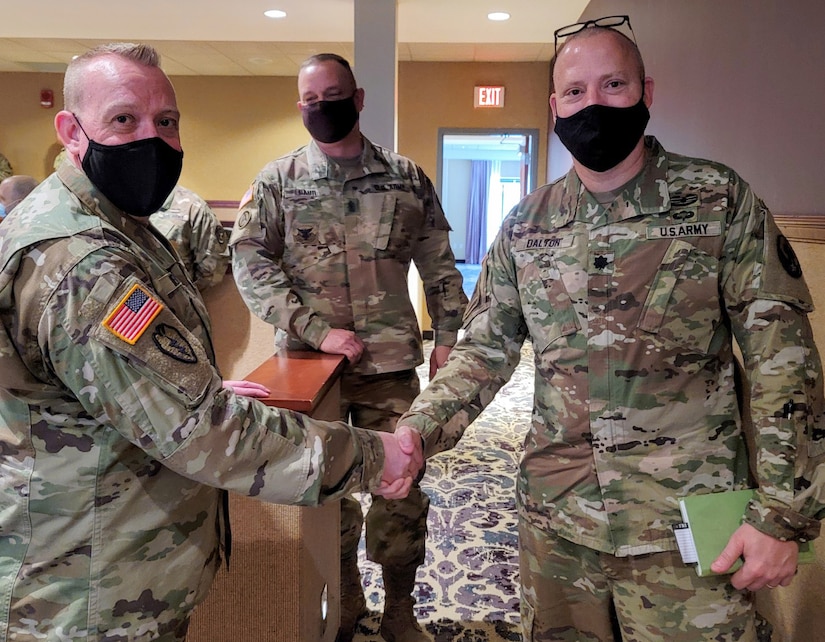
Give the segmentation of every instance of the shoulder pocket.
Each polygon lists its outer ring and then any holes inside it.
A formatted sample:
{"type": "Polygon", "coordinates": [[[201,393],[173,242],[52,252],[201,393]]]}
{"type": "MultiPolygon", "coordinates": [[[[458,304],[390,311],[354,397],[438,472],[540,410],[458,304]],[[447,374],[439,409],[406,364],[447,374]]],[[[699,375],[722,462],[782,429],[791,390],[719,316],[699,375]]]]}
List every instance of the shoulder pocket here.
{"type": "Polygon", "coordinates": [[[192,407],[200,402],[213,378],[214,368],[200,342],[168,308],[150,288],[134,277],[129,277],[116,290],[108,302],[98,310],[99,321],[95,323],[91,337],[126,359],[139,375],[181,399],[186,406],[192,407]]]}

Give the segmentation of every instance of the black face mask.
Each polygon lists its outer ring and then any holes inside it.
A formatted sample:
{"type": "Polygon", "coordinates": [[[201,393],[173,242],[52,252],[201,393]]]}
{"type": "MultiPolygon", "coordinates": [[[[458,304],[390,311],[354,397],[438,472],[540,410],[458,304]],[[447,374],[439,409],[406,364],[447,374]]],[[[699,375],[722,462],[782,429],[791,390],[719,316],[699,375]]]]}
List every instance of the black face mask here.
{"type": "Polygon", "coordinates": [[[93,184],[118,208],[131,215],[145,217],[155,213],[165,201],[176,185],[182,169],[183,152],[175,149],[159,137],[155,137],[112,146],[103,145],[89,139],[89,146],[82,160],[82,167],[93,184]]]}
{"type": "Polygon", "coordinates": [[[595,104],[587,107],[566,118],[557,117],[554,130],[561,141],[577,161],[589,169],[598,172],[603,172],[611,169],[627,158],[642,136],[650,116],[642,97],[636,105],[624,108],[595,104]]]}
{"type": "Polygon", "coordinates": [[[303,107],[301,111],[304,125],[314,139],[323,143],[336,143],[346,137],[352,130],[359,118],[353,95],[348,98],[330,101],[320,101],[303,107]]]}

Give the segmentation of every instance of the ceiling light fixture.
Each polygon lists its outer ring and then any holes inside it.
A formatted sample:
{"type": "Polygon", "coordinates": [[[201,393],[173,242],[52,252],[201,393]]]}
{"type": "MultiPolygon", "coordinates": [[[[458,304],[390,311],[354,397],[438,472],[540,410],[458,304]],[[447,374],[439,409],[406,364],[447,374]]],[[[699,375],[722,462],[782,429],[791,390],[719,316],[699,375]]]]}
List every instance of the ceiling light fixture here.
{"type": "Polygon", "coordinates": [[[287,15],[285,11],[275,9],[264,11],[264,15],[269,18],[278,19],[285,18],[287,15]]]}
{"type": "Polygon", "coordinates": [[[504,21],[509,20],[510,14],[506,12],[492,12],[487,15],[488,19],[492,21],[504,21]]]}

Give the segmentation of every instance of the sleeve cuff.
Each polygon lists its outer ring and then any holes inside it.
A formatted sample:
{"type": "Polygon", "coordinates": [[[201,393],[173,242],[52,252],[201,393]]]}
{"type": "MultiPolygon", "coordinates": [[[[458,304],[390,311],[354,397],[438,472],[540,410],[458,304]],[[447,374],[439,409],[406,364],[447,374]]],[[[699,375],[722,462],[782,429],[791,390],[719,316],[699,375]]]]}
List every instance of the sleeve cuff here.
{"type": "Polygon", "coordinates": [[[317,316],[313,316],[306,328],[306,330],[300,338],[302,342],[317,350],[330,331],[331,327],[317,316]]]}
{"type": "Polygon", "coordinates": [[[763,507],[751,501],[746,512],[744,521],[762,532],[782,541],[796,541],[802,543],[818,538],[820,531],[820,522],[783,507],[763,507]]]}
{"type": "Polygon", "coordinates": [[[384,454],[383,443],[378,433],[370,430],[359,430],[362,453],[362,465],[361,488],[366,492],[372,492],[380,488],[383,471],[385,454],[384,454]]]}
{"type": "Polygon", "coordinates": [[[437,346],[445,346],[454,347],[458,340],[458,330],[444,330],[434,329],[434,344],[437,346]]]}

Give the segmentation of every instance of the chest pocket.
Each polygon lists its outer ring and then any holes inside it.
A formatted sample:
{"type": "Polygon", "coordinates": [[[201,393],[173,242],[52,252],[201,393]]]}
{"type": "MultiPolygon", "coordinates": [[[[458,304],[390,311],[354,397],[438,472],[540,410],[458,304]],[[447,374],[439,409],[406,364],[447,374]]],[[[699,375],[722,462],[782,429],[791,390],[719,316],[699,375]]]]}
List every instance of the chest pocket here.
{"type": "Polygon", "coordinates": [[[638,326],[640,330],[655,335],[662,341],[696,353],[707,354],[714,336],[722,320],[718,285],[719,269],[717,258],[699,250],[690,243],[675,239],[670,245],[660,264],[645,302],[638,326]]]}
{"type": "Polygon", "coordinates": [[[569,294],[561,278],[561,273],[554,257],[548,253],[522,252],[517,259],[520,263],[519,290],[524,316],[536,352],[542,353],[562,338],[572,335],[581,330],[581,324],[569,294]]]}
{"type": "Polygon", "coordinates": [[[409,259],[414,240],[418,237],[424,215],[422,203],[410,193],[401,192],[362,194],[362,211],[364,224],[374,226],[371,230],[365,230],[365,242],[371,245],[378,258],[389,256],[395,259],[404,260],[409,259]]]}

